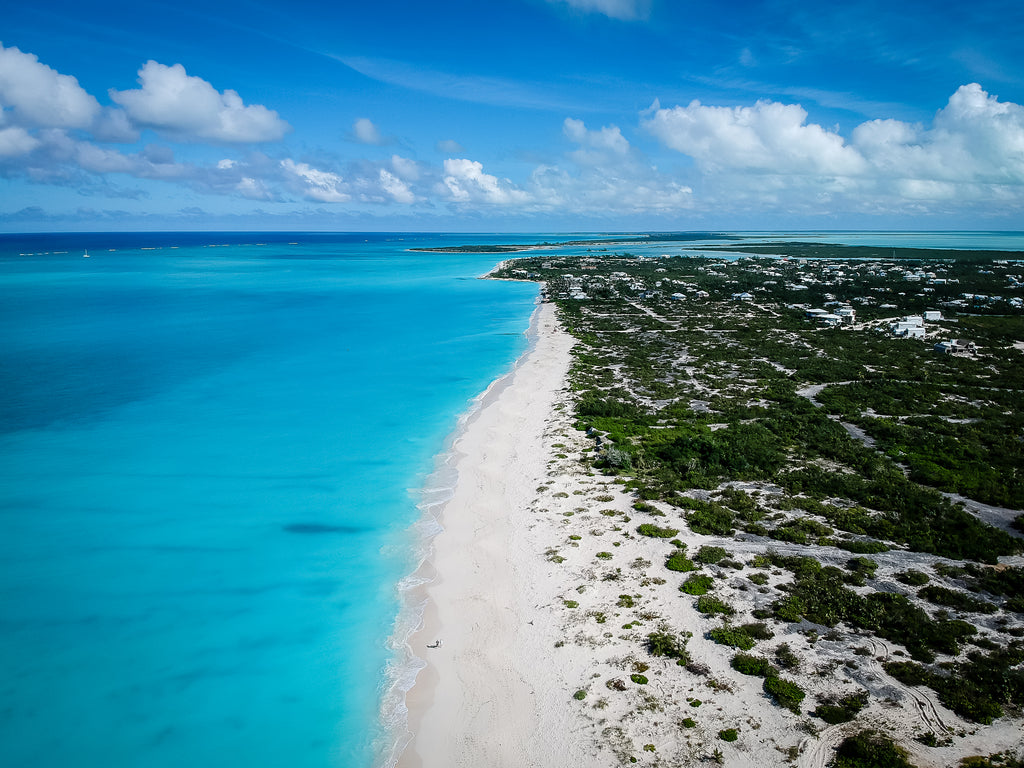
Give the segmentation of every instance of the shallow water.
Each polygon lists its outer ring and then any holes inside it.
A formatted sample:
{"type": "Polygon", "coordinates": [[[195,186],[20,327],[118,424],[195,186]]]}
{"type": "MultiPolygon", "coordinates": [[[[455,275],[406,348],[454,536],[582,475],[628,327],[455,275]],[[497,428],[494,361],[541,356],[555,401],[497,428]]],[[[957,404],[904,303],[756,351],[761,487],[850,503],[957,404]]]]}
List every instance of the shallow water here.
{"type": "Polygon", "coordinates": [[[381,746],[378,716],[390,636],[398,607],[397,582],[413,566],[417,493],[460,412],[520,354],[537,291],[534,285],[475,280],[495,263],[495,257],[406,253],[409,241],[376,236],[290,236],[277,242],[221,235],[204,237],[230,247],[203,248],[204,236],[148,235],[141,251],[128,236],[111,236],[108,251],[100,234],[73,250],[61,239],[36,241],[29,257],[20,241],[0,259],[0,355],[0,691],[0,741],[10,766],[370,765],[381,746]]]}

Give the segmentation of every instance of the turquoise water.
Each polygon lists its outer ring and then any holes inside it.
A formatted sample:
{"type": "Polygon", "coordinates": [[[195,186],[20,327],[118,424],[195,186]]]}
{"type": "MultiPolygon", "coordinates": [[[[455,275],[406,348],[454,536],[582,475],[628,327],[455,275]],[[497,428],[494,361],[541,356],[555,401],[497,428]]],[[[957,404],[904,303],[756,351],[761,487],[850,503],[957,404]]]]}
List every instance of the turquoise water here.
{"type": "Polygon", "coordinates": [[[4,766],[371,766],[389,737],[378,724],[399,597],[395,584],[415,566],[418,493],[460,412],[522,353],[536,286],[474,279],[494,265],[495,257],[406,253],[405,247],[445,242],[437,237],[303,236],[174,235],[0,238],[0,539],[0,738],[4,766]]]}

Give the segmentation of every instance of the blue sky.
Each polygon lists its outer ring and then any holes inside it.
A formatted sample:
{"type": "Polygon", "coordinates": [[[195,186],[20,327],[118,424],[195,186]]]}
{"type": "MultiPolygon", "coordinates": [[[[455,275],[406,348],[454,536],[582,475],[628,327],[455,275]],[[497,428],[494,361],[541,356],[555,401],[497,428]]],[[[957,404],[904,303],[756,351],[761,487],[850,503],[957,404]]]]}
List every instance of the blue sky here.
{"type": "Polygon", "coordinates": [[[1024,229],[1024,3],[998,0],[823,3],[798,0],[723,3],[698,0],[376,0],[371,3],[261,0],[40,2],[8,5],[0,27],[0,231],[140,229],[250,229],[536,231],[767,229],[1024,229]]]}

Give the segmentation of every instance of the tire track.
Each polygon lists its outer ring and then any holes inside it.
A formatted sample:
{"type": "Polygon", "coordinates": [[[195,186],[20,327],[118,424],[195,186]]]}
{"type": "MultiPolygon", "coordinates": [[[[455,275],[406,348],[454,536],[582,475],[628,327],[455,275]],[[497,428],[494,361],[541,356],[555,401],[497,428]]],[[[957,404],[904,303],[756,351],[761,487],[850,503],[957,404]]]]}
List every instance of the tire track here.
{"type": "MultiPolygon", "coordinates": [[[[942,718],[933,694],[928,690],[906,685],[885,673],[893,682],[895,687],[904,692],[912,699],[918,711],[920,718],[927,729],[937,736],[942,737],[953,732],[953,728],[945,723],[942,718]]],[[[880,665],[889,659],[891,655],[889,647],[882,641],[873,637],[867,639],[876,662],[880,665]]]]}

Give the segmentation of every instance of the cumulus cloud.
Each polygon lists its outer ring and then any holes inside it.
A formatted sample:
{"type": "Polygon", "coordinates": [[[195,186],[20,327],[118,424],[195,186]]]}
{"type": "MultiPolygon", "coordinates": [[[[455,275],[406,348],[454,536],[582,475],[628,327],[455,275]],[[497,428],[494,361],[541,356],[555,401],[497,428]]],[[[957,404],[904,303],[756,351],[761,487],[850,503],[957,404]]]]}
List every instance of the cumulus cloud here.
{"type": "Polygon", "coordinates": [[[583,121],[567,117],[563,124],[563,133],[571,140],[581,145],[597,149],[610,151],[616,154],[626,154],[630,147],[629,142],[622,136],[621,131],[617,126],[607,126],[597,131],[587,130],[583,121]]]}
{"type": "Polygon", "coordinates": [[[305,163],[297,163],[289,158],[281,161],[281,167],[292,182],[294,187],[307,199],[320,202],[347,202],[351,197],[345,190],[345,183],[341,176],[332,172],[317,169],[305,163]]]}
{"type": "Polygon", "coordinates": [[[646,19],[650,12],[650,0],[547,0],[555,4],[564,4],[581,11],[599,13],[615,19],[624,20],[646,19]]]}
{"type": "Polygon", "coordinates": [[[846,146],[842,137],[815,124],[806,124],[807,113],[799,104],[788,105],[770,101],[759,101],[752,107],[723,107],[705,106],[695,99],[688,106],[657,110],[643,125],[667,146],[688,155],[709,168],[721,167],[759,172],[830,175],[856,175],[864,170],[863,158],[855,151],[846,146]]]}
{"type": "Polygon", "coordinates": [[[946,106],[938,111],[931,127],[891,120],[873,120],[858,126],[853,132],[852,143],[871,163],[880,175],[936,182],[976,182],[1002,184],[1024,184],[1024,107],[1011,102],[1001,102],[975,83],[961,86],[950,98],[946,106]]]}
{"type": "Polygon", "coordinates": [[[112,100],[121,105],[133,123],[159,131],[180,140],[209,140],[219,142],[263,142],[280,140],[291,127],[273,111],[261,105],[246,105],[235,90],[217,91],[208,81],[189,75],[181,64],[166,66],[150,59],[138,72],[139,89],[120,91],[110,89],[109,94],[112,100]]]}
{"type": "Polygon", "coordinates": [[[409,185],[382,167],[379,171],[379,179],[381,188],[396,202],[404,204],[410,204],[416,201],[416,197],[410,188],[409,185]]]}
{"type": "Polygon", "coordinates": [[[475,202],[483,202],[491,204],[514,205],[526,203],[529,199],[528,194],[514,185],[508,180],[500,180],[495,176],[484,173],[482,163],[466,159],[457,159],[449,158],[444,161],[444,186],[453,201],[462,203],[475,202]]]}
{"type": "Polygon", "coordinates": [[[803,210],[844,208],[879,213],[901,209],[921,211],[920,203],[968,205],[987,200],[1004,205],[1024,202],[1024,107],[989,94],[976,82],[959,87],[929,125],[889,119],[870,120],[855,127],[847,141],[839,134],[807,121],[807,113],[800,105],[761,101],[750,107],[711,107],[695,102],[665,110],[657,106],[645,115],[642,124],[668,147],[693,157],[704,180],[704,192],[726,196],[734,203],[745,200],[766,205],[803,206],[803,210]]]}
{"type": "Polygon", "coordinates": [[[81,87],[76,78],[62,74],[40,62],[35,55],[23,52],[15,47],[5,48],[0,43],[0,109],[11,110],[11,119],[24,127],[81,128],[90,126],[102,110],[96,99],[81,87]]]}
{"type": "Polygon", "coordinates": [[[0,157],[9,157],[27,154],[39,146],[40,142],[28,133],[24,128],[14,126],[0,129],[0,157]]]}

